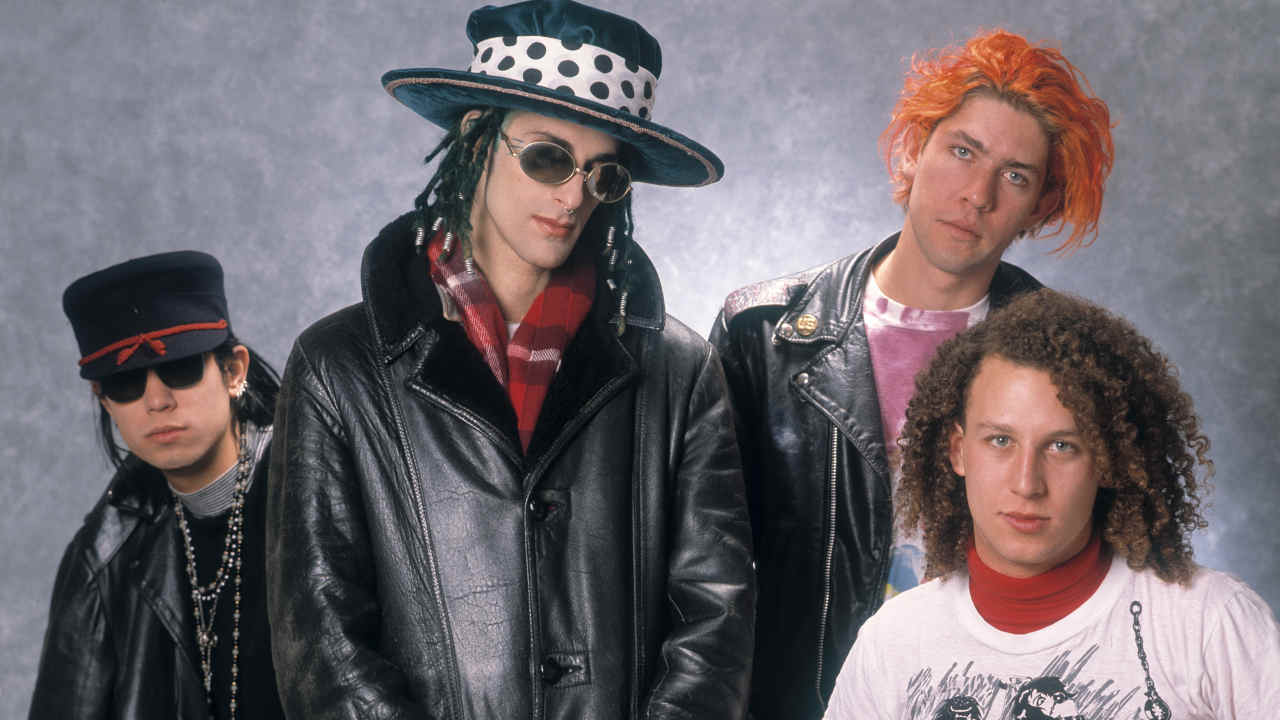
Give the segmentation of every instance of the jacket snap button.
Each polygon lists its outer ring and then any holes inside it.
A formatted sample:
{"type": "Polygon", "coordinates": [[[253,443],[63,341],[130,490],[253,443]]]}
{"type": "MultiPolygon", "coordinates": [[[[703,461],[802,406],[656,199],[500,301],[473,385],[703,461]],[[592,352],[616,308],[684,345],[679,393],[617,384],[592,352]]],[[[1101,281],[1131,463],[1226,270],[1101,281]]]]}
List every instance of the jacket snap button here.
{"type": "Polygon", "coordinates": [[[797,383],[802,386],[808,386],[810,381],[810,377],[808,373],[802,372],[797,375],[795,379],[797,383]]]}
{"type": "Polygon", "coordinates": [[[789,323],[784,323],[779,327],[778,334],[786,338],[791,338],[794,334],[794,330],[793,326],[789,323]]]}
{"type": "Polygon", "coordinates": [[[564,675],[564,670],[554,658],[547,658],[540,664],[540,672],[542,680],[548,684],[555,684],[564,675]]]}

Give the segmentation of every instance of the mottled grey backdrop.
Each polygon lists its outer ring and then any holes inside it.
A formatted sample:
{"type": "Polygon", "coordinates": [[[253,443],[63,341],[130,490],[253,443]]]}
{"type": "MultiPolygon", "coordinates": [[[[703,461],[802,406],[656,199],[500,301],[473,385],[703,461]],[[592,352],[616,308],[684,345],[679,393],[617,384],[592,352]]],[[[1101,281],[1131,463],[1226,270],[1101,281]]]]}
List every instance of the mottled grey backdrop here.
{"type": "MultiPolygon", "coordinates": [[[[744,0],[601,0],[608,7],[638,19],[661,40],[666,54],[655,117],[718,151],[728,168],[722,183],[695,191],[642,187],[634,193],[641,241],[657,262],[672,313],[705,333],[723,296],[740,284],[804,268],[865,247],[901,226],[875,147],[910,52],[962,40],[978,28],[1003,27],[1060,45],[1114,111],[1117,159],[1096,244],[1066,259],[1045,255],[1052,241],[1024,241],[1010,256],[1051,286],[1080,293],[1126,314],[1178,363],[1211,438],[1218,471],[1209,527],[1195,543],[1199,561],[1237,573],[1280,607],[1280,453],[1274,430],[1280,390],[1280,314],[1276,312],[1280,170],[1280,8],[1276,2],[1173,0],[1055,2],[906,0],[744,0]]],[[[341,0],[86,2],[4,0],[0,33],[0,243],[5,271],[0,286],[0,433],[5,477],[0,494],[0,718],[26,713],[58,558],[108,478],[107,466],[92,438],[94,401],[76,372],[77,351],[59,304],[61,289],[82,274],[139,254],[182,248],[203,248],[223,260],[235,328],[270,360],[281,364],[296,333],[322,315],[357,300],[360,251],[382,225],[406,209],[427,178],[420,160],[440,134],[380,90],[381,72],[406,66],[466,66],[470,51],[462,31],[471,3],[341,0]]]]}

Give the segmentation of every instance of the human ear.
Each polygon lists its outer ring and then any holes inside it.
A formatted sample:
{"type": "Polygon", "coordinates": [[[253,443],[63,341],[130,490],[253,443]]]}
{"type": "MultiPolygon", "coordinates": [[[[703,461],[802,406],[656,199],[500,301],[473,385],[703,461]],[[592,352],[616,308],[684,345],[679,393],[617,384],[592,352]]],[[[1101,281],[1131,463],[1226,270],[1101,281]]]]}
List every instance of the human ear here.
{"type": "Polygon", "coordinates": [[[471,128],[476,121],[483,116],[484,111],[480,109],[472,109],[465,113],[460,120],[459,125],[459,131],[460,135],[465,135],[471,128]]]}
{"type": "Polygon", "coordinates": [[[953,470],[959,477],[965,477],[963,446],[964,431],[961,425],[957,421],[949,435],[949,459],[953,470]]]}
{"type": "Polygon", "coordinates": [[[1041,225],[1045,218],[1059,208],[1062,196],[1061,188],[1054,188],[1042,194],[1033,213],[1029,217],[1022,230],[1024,233],[1029,232],[1041,225]]]}
{"type": "Polygon", "coordinates": [[[245,345],[237,345],[232,349],[231,357],[223,361],[221,366],[224,382],[233,397],[238,397],[243,390],[250,362],[248,350],[245,345]]]}

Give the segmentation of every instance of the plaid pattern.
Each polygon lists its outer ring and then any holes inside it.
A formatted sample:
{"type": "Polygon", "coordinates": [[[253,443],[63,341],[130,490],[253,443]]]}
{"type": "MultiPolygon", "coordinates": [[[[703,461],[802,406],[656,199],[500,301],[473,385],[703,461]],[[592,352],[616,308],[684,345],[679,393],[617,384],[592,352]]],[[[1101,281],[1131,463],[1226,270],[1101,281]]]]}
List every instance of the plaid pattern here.
{"type": "Polygon", "coordinates": [[[546,287],[537,297],[509,342],[506,323],[491,288],[481,272],[470,276],[465,269],[461,252],[454,252],[444,263],[438,262],[443,246],[443,233],[437,233],[428,247],[431,278],[445,290],[461,312],[463,326],[470,341],[480,351],[493,374],[506,390],[517,416],[519,437],[523,449],[527,451],[543,403],[565,348],[585,319],[594,300],[595,288],[595,268],[590,261],[571,256],[569,262],[553,271],[546,287]]]}

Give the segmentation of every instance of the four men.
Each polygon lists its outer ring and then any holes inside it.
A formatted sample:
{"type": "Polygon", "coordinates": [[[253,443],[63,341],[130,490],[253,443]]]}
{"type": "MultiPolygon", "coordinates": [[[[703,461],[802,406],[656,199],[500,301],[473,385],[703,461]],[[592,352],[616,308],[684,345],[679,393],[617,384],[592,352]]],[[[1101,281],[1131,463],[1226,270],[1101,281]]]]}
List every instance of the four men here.
{"type": "Polygon", "coordinates": [[[1260,706],[1224,692],[1182,693],[1195,672],[1226,681],[1234,661],[1277,668],[1275,621],[1256,593],[1192,564],[1185,534],[1201,523],[1193,466],[1207,445],[1163,360],[1129,328],[1096,309],[1042,290],[1030,275],[1000,259],[1016,237],[1072,228],[1060,251],[1091,242],[1112,157],[1108,109],[1061,53],[998,30],[913,62],[883,142],[904,226],[880,245],[819,268],[746,288],[729,296],[708,343],[666,314],[655,271],[633,237],[631,182],[697,187],[720,179],[724,167],[710,150],[651,119],[662,57],[656,40],[634,21],[568,0],[534,0],[474,11],[466,29],[476,54],[467,70],[406,69],[384,75],[386,91],[448,133],[427,159],[441,158],[413,211],[390,223],[364,251],[363,301],[316,323],[295,342],[280,395],[270,479],[263,472],[277,390],[273,372],[230,336],[217,261],[194,252],[138,259],[72,284],[65,303],[103,410],[102,434],[114,448],[113,423],[131,452],[60,567],[32,717],[709,717],[800,718],[833,717],[1043,717],[1135,715],[1222,716],[1260,706]],[[1133,596],[1131,622],[1143,681],[1114,642],[1124,607],[1116,592],[1133,596]],[[1129,695],[1087,700],[1084,671],[1129,695]],[[1206,655],[1201,666],[1175,667],[1167,644],[1206,655]],[[1096,333],[1129,345],[1078,354],[1096,333]],[[884,599],[940,576],[891,604],[859,633],[884,599]],[[1257,642],[1237,638],[1243,622],[1264,629],[1257,642]],[[1171,624],[1164,608],[1209,620],[1171,624]],[[984,674],[955,676],[960,657],[984,674]]]}

